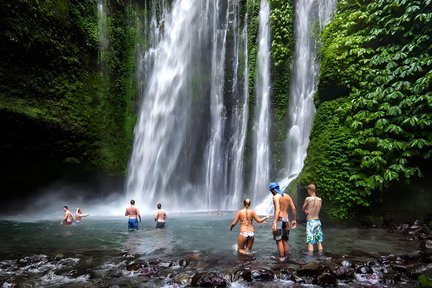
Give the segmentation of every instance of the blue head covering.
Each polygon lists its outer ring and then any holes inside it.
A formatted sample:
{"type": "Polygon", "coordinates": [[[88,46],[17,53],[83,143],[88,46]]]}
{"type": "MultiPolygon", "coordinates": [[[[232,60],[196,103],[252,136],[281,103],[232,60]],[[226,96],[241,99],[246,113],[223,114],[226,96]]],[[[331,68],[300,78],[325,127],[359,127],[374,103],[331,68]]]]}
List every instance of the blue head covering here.
{"type": "Polygon", "coordinates": [[[278,193],[282,195],[284,195],[284,193],[280,188],[279,184],[276,182],[272,182],[271,184],[270,182],[269,189],[270,191],[274,190],[278,193]]]}

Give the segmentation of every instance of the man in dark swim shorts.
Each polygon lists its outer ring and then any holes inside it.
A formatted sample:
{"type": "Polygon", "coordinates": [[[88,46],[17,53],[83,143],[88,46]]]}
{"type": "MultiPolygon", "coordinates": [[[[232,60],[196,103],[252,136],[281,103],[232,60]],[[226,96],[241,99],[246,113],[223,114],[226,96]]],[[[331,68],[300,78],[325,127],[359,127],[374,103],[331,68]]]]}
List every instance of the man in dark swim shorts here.
{"type": "Polygon", "coordinates": [[[158,209],[155,214],[154,219],[156,223],[156,228],[158,228],[160,229],[165,227],[165,221],[167,218],[167,214],[165,210],[161,208],[161,203],[158,203],[157,205],[157,209],[158,209]]]}
{"type": "Polygon", "coordinates": [[[272,228],[274,239],[276,242],[280,260],[284,260],[288,255],[289,250],[289,246],[288,242],[289,236],[290,222],[288,217],[290,208],[293,219],[291,223],[291,228],[294,229],[296,228],[296,208],[291,197],[283,192],[280,188],[278,183],[270,183],[269,188],[270,192],[273,194],[274,214],[274,218],[272,228]]]}

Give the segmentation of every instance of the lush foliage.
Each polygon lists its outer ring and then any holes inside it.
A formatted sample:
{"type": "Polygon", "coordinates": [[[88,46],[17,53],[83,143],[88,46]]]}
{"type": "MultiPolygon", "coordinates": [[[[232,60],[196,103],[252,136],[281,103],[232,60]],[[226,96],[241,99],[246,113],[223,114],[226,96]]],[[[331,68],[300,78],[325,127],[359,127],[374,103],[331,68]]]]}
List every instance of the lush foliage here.
{"type": "MultiPolygon", "coordinates": [[[[431,90],[432,68],[431,41],[432,28],[429,24],[432,18],[432,4],[430,0],[416,1],[395,0],[363,1],[343,1],[338,2],[338,13],[322,34],[324,45],[322,53],[322,67],[319,88],[318,103],[343,97],[343,99],[319,106],[315,127],[322,126],[323,135],[312,135],[311,142],[319,141],[336,128],[340,130],[340,141],[326,147],[327,151],[311,145],[306,163],[315,167],[306,167],[304,177],[316,180],[322,194],[333,201],[335,208],[332,213],[335,218],[344,219],[349,216],[348,211],[353,211],[362,206],[367,207],[371,205],[374,199],[380,199],[380,192],[386,189],[390,183],[398,181],[408,181],[414,177],[421,176],[420,163],[431,158],[432,134],[432,94],[431,90]],[[334,116],[318,117],[327,105],[333,106],[334,115],[338,115],[340,128],[336,127],[334,116]],[[350,163],[348,168],[343,164],[334,165],[338,159],[327,162],[319,156],[335,153],[345,162],[350,163]],[[324,170],[327,176],[319,175],[324,170]],[[339,108],[335,108],[336,102],[339,108]]],[[[337,139],[336,134],[327,140],[333,142],[337,139]]]]}
{"type": "MultiPolygon", "coordinates": [[[[273,163],[278,163],[284,165],[283,161],[279,162],[277,160],[284,157],[281,156],[284,150],[287,126],[289,125],[287,117],[290,89],[291,62],[292,60],[294,40],[293,23],[293,11],[292,2],[281,0],[270,0],[271,13],[270,18],[271,38],[272,69],[271,69],[273,88],[272,93],[274,97],[272,103],[274,114],[273,123],[276,128],[274,140],[276,139],[273,149],[276,153],[273,153],[273,163]]],[[[274,167],[279,170],[282,167],[274,167]]]]}
{"type": "MultiPolygon", "coordinates": [[[[22,123],[33,123],[24,128],[31,131],[31,125],[37,126],[41,130],[45,130],[56,139],[37,151],[48,155],[56,153],[60,161],[79,163],[86,167],[96,167],[114,173],[123,173],[127,163],[132,135],[133,119],[130,107],[135,93],[133,87],[134,28],[131,18],[129,6],[118,2],[114,3],[108,7],[112,16],[107,17],[107,32],[112,40],[107,49],[108,56],[104,70],[98,63],[99,35],[97,1],[51,1],[38,1],[19,0],[0,3],[0,23],[2,27],[0,34],[1,46],[0,86],[1,85],[0,111],[10,116],[10,128],[17,119],[28,119],[22,123]]],[[[37,135],[26,134],[28,145],[37,145],[37,135]]],[[[3,136],[5,143],[13,143],[17,131],[3,136]]],[[[33,156],[36,163],[42,156],[34,152],[28,155],[28,162],[33,156]]]]}

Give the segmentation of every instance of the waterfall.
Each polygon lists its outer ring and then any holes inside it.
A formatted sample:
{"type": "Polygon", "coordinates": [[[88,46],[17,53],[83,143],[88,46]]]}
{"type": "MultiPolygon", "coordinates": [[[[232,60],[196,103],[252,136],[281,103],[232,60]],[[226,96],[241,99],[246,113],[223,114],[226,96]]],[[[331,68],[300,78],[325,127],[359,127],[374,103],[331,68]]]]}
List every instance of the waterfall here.
{"type": "MultiPolygon", "coordinates": [[[[231,137],[232,149],[230,159],[232,159],[232,165],[228,176],[231,176],[229,183],[232,191],[226,198],[224,207],[227,209],[236,209],[243,192],[244,180],[244,151],[246,139],[248,117],[249,113],[248,103],[249,87],[248,83],[249,75],[247,42],[248,38],[248,29],[247,24],[248,14],[246,13],[244,21],[244,26],[242,29],[240,39],[238,36],[240,32],[234,34],[235,40],[235,47],[234,45],[235,52],[238,48],[244,60],[242,72],[238,71],[240,63],[239,54],[238,52],[233,62],[234,77],[231,88],[233,95],[239,95],[233,99],[238,99],[234,105],[234,120],[232,124],[232,129],[233,133],[231,137]],[[237,73],[242,73],[242,77],[237,77],[237,73]]],[[[237,16],[234,25],[237,26],[237,16]]]]}
{"type": "MultiPolygon", "coordinates": [[[[223,97],[224,89],[226,41],[227,33],[228,13],[226,13],[224,20],[220,26],[218,13],[212,13],[210,16],[213,27],[219,27],[212,32],[211,40],[212,44],[211,61],[211,76],[210,99],[210,112],[211,120],[210,134],[211,136],[207,146],[207,153],[205,161],[206,165],[205,169],[206,173],[205,178],[205,188],[208,192],[206,195],[207,207],[212,208],[219,207],[218,200],[220,195],[217,191],[224,191],[226,188],[223,181],[219,180],[226,178],[226,174],[223,153],[223,140],[225,124],[224,106],[223,97]]],[[[216,11],[219,5],[219,1],[211,1],[212,11],[216,11]]]]}
{"type": "Polygon", "coordinates": [[[253,131],[254,145],[253,165],[254,169],[252,177],[251,193],[253,193],[253,201],[258,201],[263,199],[258,199],[258,195],[262,195],[262,191],[265,191],[269,179],[270,165],[269,137],[270,133],[270,121],[271,117],[269,108],[270,92],[270,29],[269,25],[270,7],[266,0],[261,0],[259,16],[258,49],[256,73],[256,102],[254,115],[255,115],[253,131]]]}
{"type": "MultiPolygon", "coordinates": [[[[295,6],[295,48],[294,63],[291,80],[290,90],[289,113],[291,127],[288,129],[286,144],[287,157],[286,162],[287,177],[280,180],[280,185],[282,189],[286,188],[292,180],[296,178],[303,168],[303,163],[306,156],[315,110],[313,99],[316,89],[319,70],[319,64],[317,60],[316,45],[316,41],[313,37],[312,32],[313,25],[318,19],[321,30],[330,19],[336,7],[336,0],[325,1],[317,0],[315,1],[296,1],[295,6]]],[[[268,213],[272,208],[271,194],[258,206],[256,210],[268,213]]]]}
{"type": "MultiPolygon", "coordinates": [[[[162,202],[167,209],[184,211],[191,210],[224,209],[239,202],[240,189],[236,179],[232,179],[232,172],[243,164],[243,152],[247,115],[242,110],[247,102],[244,89],[247,85],[238,80],[245,71],[239,71],[239,54],[242,39],[239,35],[239,0],[209,0],[203,1],[179,0],[174,1],[163,17],[163,29],[158,28],[162,25],[151,25],[146,33],[155,39],[147,50],[142,52],[138,64],[139,78],[142,82],[140,112],[134,132],[135,136],[128,174],[127,191],[128,198],[137,200],[137,206],[153,210],[157,202],[162,202]],[[234,76],[230,84],[225,80],[227,71],[234,76]],[[231,66],[225,62],[228,58],[233,60],[231,66]]],[[[242,174],[238,178],[242,182],[242,174]]]]}
{"type": "Polygon", "coordinates": [[[106,0],[99,0],[97,1],[98,23],[98,38],[99,42],[98,61],[101,66],[103,62],[104,53],[107,49],[109,45],[109,41],[107,29],[107,25],[106,4],[106,0]]]}

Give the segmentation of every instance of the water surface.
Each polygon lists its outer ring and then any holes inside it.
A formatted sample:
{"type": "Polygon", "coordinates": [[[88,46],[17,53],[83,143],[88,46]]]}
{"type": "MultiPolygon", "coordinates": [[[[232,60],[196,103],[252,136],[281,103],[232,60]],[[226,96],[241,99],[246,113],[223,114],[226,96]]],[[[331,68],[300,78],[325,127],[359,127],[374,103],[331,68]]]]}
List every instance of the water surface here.
{"type": "MultiPolygon", "coordinates": [[[[21,275],[17,274],[12,280],[33,285],[40,285],[56,287],[72,280],[88,283],[99,277],[102,279],[110,269],[124,270],[118,278],[135,276],[119,265],[127,265],[128,254],[137,262],[156,258],[165,261],[179,261],[192,252],[196,254],[205,269],[227,270],[246,261],[251,261],[258,266],[269,267],[275,264],[276,247],[271,231],[271,222],[255,224],[256,235],[253,258],[246,259],[239,257],[235,253],[239,224],[230,232],[229,227],[234,217],[235,212],[225,212],[220,217],[213,213],[204,213],[170,214],[165,229],[156,229],[151,215],[145,215],[139,231],[127,232],[127,219],[123,217],[86,217],[81,224],[65,226],[59,224],[61,219],[54,221],[17,222],[0,220],[0,262],[0,276],[2,281],[10,281],[12,265],[9,261],[23,261],[22,267],[26,265],[25,257],[35,257],[35,255],[44,255],[39,266],[32,262],[33,266],[37,266],[29,277],[29,269],[21,275]],[[48,270],[61,265],[64,269],[68,269],[67,261],[79,261],[86,262],[86,270],[103,271],[91,277],[77,278],[70,277],[71,271],[65,272],[61,279],[53,278],[46,279],[48,270]]],[[[343,228],[328,227],[323,222],[324,242],[324,257],[338,255],[342,256],[351,254],[353,250],[362,250],[372,253],[394,254],[398,255],[407,254],[417,248],[417,243],[403,240],[403,235],[396,233],[391,233],[383,229],[343,228]]],[[[301,262],[311,261],[310,255],[306,253],[305,234],[305,226],[301,225],[290,232],[290,259],[301,262]]]]}

